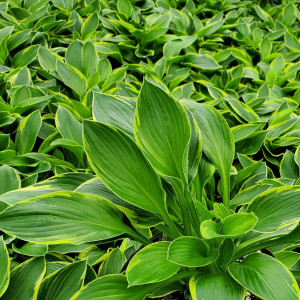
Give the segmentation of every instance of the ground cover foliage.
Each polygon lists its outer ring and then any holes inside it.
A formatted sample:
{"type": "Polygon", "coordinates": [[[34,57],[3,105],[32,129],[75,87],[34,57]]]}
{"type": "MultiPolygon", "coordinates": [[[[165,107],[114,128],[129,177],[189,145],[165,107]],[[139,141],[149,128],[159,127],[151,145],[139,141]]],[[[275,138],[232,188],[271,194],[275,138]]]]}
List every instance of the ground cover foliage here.
{"type": "Polygon", "coordinates": [[[206,300],[243,300],[247,292],[260,299],[299,300],[300,260],[299,250],[300,184],[299,58],[300,54],[298,1],[248,1],[226,0],[187,1],[161,0],[154,1],[58,0],[10,0],[0,2],[0,270],[0,298],[9,300],[122,299],[139,300],[151,298],[206,300]]]}

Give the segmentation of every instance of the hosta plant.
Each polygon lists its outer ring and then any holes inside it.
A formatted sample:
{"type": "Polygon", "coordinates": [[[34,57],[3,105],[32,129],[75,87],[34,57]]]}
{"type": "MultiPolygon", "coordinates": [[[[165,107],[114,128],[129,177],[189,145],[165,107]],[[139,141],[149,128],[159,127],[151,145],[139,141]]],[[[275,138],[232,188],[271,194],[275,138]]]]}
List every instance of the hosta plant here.
{"type": "MultiPolygon", "coordinates": [[[[87,299],[126,299],[141,300],[150,297],[161,297],[177,291],[183,292],[185,298],[198,299],[243,300],[247,291],[263,299],[299,299],[299,290],[296,279],[289,268],[298,260],[298,253],[291,251],[299,244],[300,186],[277,186],[273,183],[255,185],[238,192],[233,191],[236,172],[233,162],[236,158],[234,138],[228,125],[221,113],[211,106],[186,99],[179,101],[157,86],[145,79],[136,103],[98,92],[93,92],[93,120],[83,120],[82,141],[89,165],[98,177],[87,174],[74,174],[73,187],[67,187],[68,174],[63,175],[60,181],[51,180],[47,183],[4,194],[1,200],[6,206],[0,215],[0,229],[6,234],[31,243],[43,251],[43,247],[53,247],[57,244],[76,247],[110,242],[123,236],[125,240],[138,242],[136,250],[131,252],[126,263],[118,247],[114,249],[99,272],[104,274],[81,288],[87,271],[92,272],[82,260],[73,263],[43,278],[46,264],[41,257],[26,261],[11,272],[11,279],[25,274],[26,268],[35,268],[34,277],[25,279],[39,281],[33,293],[38,299],[87,299]],[[63,278],[69,278],[70,282],[60,289],[55,288],[63,278]],[[219,182],[217,195],[211,190],[215,182],[219,182]],[[114,268],[112,272],[107,272],[107,268],[114,268]]],[[[13,293],[14,285],[7,289],[8,277],[8,258],[5,244],[2,239],[0,252],[3,262],[0,271],[3,299],[9,299],[13,293]]]]}

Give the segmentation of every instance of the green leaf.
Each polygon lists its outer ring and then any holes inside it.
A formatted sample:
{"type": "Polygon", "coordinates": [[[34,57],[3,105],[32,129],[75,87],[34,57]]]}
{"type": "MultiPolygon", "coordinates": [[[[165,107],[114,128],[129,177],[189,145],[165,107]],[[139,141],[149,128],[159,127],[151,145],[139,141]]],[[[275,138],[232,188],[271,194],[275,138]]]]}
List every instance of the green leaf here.
{"type": "Polygon", "coordinates": [[[88,299],[107,300],[111,299],[126,300],[140,300],[145,299],[146,296],[150,294],[152,290],[151,285],[147,285],[137,286],[128,287],[126,276],[119,274],[118,275],[114,274],[101,277],[93,281],[87,285],[72,297],[70,300],[84,300],[88,299]]]}
{"type": "Polygon", "coordinates": [[[221,223],[216,223],[215,221],[209,220],[204,221],[201,225],[201,232],[204,238],[210,239],[217,237],[234,237],[242,235],[250,231],[254,227],[257,222],[257,218],[254,214],[246,213],[238,213],[227,216],[223,219],[221,223]]]}
{"type": "Polygon", "coordinates": [[[10,275],[10,280],[8,288],[1,298],[1,299],[6,300],[17,299],[28,300],[33,299],[36,292],[38,288],[45,273],[46,268],[45,267],[45,261],[43,257],[40,257],[27,260],[14,269],[12,271],[10,275]]]}
{"type": "Polygon", "coordinates": [[[42,68],[46,70],[56,70],[56,64],[58,57],[48,49],[44,47],[40,47],[38,52],[38,56],[39,62],[42,68]]]}
{"type": "Polygon", "coordinates": [[[300,190],[299,186],[288,186],[286,187],[280,187],[271,189],[257,196],[249,205],[247,211],[252,212],[258,217],[258,221],[254,229],[255,231],[262,232],[272,232],[277,230],[290,224],[297,223],[300,219],[300,190]]]}
{"type": "Polygon", "coordinates": [[[36,58],[40,45],[32,45],[25,49],[24,49],[16,54],[13,59],[13,66],[16,68],[27,66],[29,64],[36,58]]]}
{"type": "Polygon", "coordinates": [[[241,300],[245,298],[246,290],[233,280],[227,273],[211,274],[200,273],[200,274],[196,276],[191,278],[189,285],[191,294],[193,300],[212,300],[210,299],[219,300],[241,300]]]}
{"type": "Polygon", "coordinates": [[[93,178],[93,176],[89,174],[83,173],[65,173],[65,174],[53,176],[44,181],[37,183],[32,186],[9,192],[0,196],[0,200],[10,205],[13,205],[19,202],[50,193],[58,191],[72,191],[76,189],[80,185],[88,180],[93,178]]]}
{"type": "Polygon", "coordinates": [[[291,51],[296,52],[300,52],[300,43],[298,39],[290,33],[288,32],[286,32],[284,37],[286,45],[291,51]]]}
{"type": "Polygon", "coordinates": [[[203,54],[187,54],[184,56],[183,63],[184,65],[192,67],[199,69],[215,70],[221,68],[219,64],[210,56],[206,54],[202,55],[203,54]]]}
{"type": "Polygon", "coordinates": [[[63,137],[63,138],[67,139],[72,140],[78,144],[83,146],[82,135],[82,125],[67,109],[62,106],[59,106],[57,110],[56,116],[55,118],[56,126],[59,131],[63,137]]]}
{"type": "Polygon", "coordinates": [[[57,59],[56,70],[57,72],[64,84],[73,90],[82,98],[84,95],[87,89],[87,83],[86,79],[82,73],[74,67],[70,65],[64,63],[58,60],[57,59]]]}
{"type": "Polygon", "coordinates": [[[18,128],[16,136],[16,147],[19,154],[24,154],[30,152],[33,148],[35,144],[39,129],[40,129],[42,123],[40,111],[39,112],[38,110],[33,112],[25,118],[23,119],[18,128]]]}
{"type": "Polygon", "coordinates": [[[48,247],[49,246],[45,245],[33,243],[28,242],[19,248],[16,247],[14,243],[12,246],[14,252],[24,255],[29,256],[43,256],[47,253],[48,247]]]}
{"type": "Polygon", "coordinates": [[[0,239],[0,297],[3,295],[7,288],[9,284],[10,274],[10,263],[8,251],[5,243],[3,239],[3,236],[1,236],[0,239]]]}
{"type": "Polygon", "coordinates": [[[191,131],[188,118],[182,105],[176,100],[156,86],[145,80],[138,98],[135,119],[135,136],[138,143],[155,170],[162,175],[179,178],[183,181],[187,181],[188,151],[188,147],[191,131]]]}
{"type": "Polygon", "coordinates": [[[107,187],[113,191],[117,195],[126,201],[139,207],[156,213],[160,213],[165,210],[165,193],[163,190],[158,176],[151,167],[134,141],[123,132],[117,128],[101,123],[89,121],[84,121],[83,125],[84,137],[84,144],[87,156],[94,170],[107,187]]]}
{"type": "Polygon", "coordinates": [[[120,248],[115,248],[110,252],[108,256],[100,266],[98,276],[103,276],[111,274],[119,274],[121,271],[126,259],[125,255],[121,252],[120,248]]]}
{"type": "Polygon", "coordinates": [[[47,276],[42,282],[37,295],[37,300],[62,300],[69,299],[82,287],[87,265],[86,261],[78,261],[66,266],[58,271],[47,276]]]}
{"type": "Polygon", "coordinates": [[[16,170],[6,165],[2,165],[0,168],[0,176],[1,180],[0,191],[0,195],[1,195],[9,191],[15,190],[21,188],[21,182],[20,177],[17,173],[16,170]]]}
{"type": "Polygon", "coordinates": [[[189,47],[192,43],[194,43],[197,38],[196,36],[187,36],[185,37],[178,37],[169,41],[164,45],[163,50],[164,56],[167,58],[172,58],[178,55],[182,49],[189,47]]]}
{"type": "Polygon", "coordinates": [[[198,267],[210,264],[218,258],[219,252],[217,249],[210,251],[208,245],[204,241],[199,238],[195,237],[179,237],[170,244],[168,251],[168,260],[174,263],[182,266],[191,267],[198,267]]]}
{"type": "Polygon", "coordinates": [[[151,244],[147,246],[141,250],[133,257],[128,266],[126,271],[126,275],[128,280],[129,286],[140,285],[162,281],[170,277],[179,271],[179,269],[182,267],[167,260],[168,249],[171,243],[164,241],[151,244]]]}
{"type": "Polygon", "coordinates": [[[89,34],[93,32],[97,29],[99,22],[98,16],[96,10],[93,14],[89,14],[91,15],[86,19],[81,28],[81,33],[83,37],[85,37],[89,34]]]}
{"type": "Polygon", "coordinates": [[[89,40],[83,45],[82,50],[82,63],[83,61],[82,67],[82,71],[86,78],[89,78],[96,70],[97,65],[99,60],[98,55],[96,51],[96,49],[92,41],[89,40]]]}
{"type": "Polygon", "coordinates": [[[234,141],[229,127],[227,123],[220,113],[215,109],[202,104],[197,103],[193,101],[182,101],[185,106],[191,111],[200,129],[202,138],[202,142],[203,150],[206,155],[217,168],[221,173],[229,173],[233,159],[234,155],[234,141]]]}
{"type": "Polygon", "coordinates": [[[66,192],[57,192],[38,197],[18,203],[8,208],[0,214],[0,229],[7,233],[27,241],[50,244],[65,243],[80,243],[101,240],[110,238],[132,231],[122,222],[122,213],[109,201],[103,198],[91,195],[87,195],[76,192],[66,192]]]}
{"type": "Polygon", "coordinates": [[[83,49],[82,43],[78,40],[76,40],[72,42],[67,49],[65,57],[66,61],[68,64],[73,66],[79,70],[80,71],[82,71],[82,63],[83,65],[82,58],[82,47],[83,49]]]}
{"type": "Polygon", "coordinates": [[[131,137],[134,138],[134,124],[135,106],[133,103],[121,99],[111,95],[95,92],[93,94],[93,118],[97,121],[116,127],[122,130],[131,137]]]}
{"type": "Polygon", "coordinates": [[[261,253],[254,253],[247,256],[241,263],[234,263],[228,267],[231,275],[238,282],[248,290],[259,297],[267,300],[280,299],[286,299],[288,300],[299,299],[300,295],[298,286],[294,278],[288,269],[282,264],[272,257],[261,253]]]}
{"type": "Polygon", "coordinates": [[[130,18],[133,12],[133,8],[131,2],[128,0],[118,0],[117,3],[117,8],[119,12],[125,14],[127,18],[130,18]]]}
{"type": "Polygon", "coordinates": [[[282,159],[280,166],[280,171],[281,177],[289,178],[297,180],[298,179],[300,174],[299,172],[299,168],[296,163],[295,160],[294,154],[291,151],[287,150],[286,151],[282,159]]]}

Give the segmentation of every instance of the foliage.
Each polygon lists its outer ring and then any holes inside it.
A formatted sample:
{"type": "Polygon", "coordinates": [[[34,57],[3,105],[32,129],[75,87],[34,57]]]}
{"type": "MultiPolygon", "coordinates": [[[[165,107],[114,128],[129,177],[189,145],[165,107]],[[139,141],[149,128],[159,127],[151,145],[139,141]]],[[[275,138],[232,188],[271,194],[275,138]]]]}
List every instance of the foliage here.
{"type": "Polygon", "coordinates": [[[299,1],[195,0],[182,1],[90,0],[9,0],[0,3],[0,299],[127,299],[138,300],[163,297],[167,295],[195,300],[243,300],[247,291],[261,299],[299,299],[300,257],[297,248],[300,244],[300,131],[299,108],[300,96],[299,73],[299,1]]]}

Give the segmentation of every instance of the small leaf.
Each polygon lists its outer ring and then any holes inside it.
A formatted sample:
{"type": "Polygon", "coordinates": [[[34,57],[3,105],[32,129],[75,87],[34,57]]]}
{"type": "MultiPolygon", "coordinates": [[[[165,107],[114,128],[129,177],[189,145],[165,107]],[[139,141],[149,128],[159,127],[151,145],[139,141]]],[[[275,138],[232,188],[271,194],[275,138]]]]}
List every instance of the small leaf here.
{"type": "Polygon", "coordinates": [[[37,110],[30,114],[30,115],[23,119],[18,128],[16,136],[16,147],[19,154],[24,154],[30,152],[33,148],[35,144],[39,129],[40,129],[42,123],[40,111],[37,110]]]}
{"type": "Polygon", "coordinates": [[[2,165],[0,168],[0,176],[1,180],[0,191],[0,195],[1,195],[9,191],[15,190],[21,188],[21,182],[20,177],[17,173],[16,170],[6,165],[2,165]]]}
{"type": "Polygon", "coordinates": [[[148,283],[152,283],[162,281],[170,277],[179,271],[179,269],[182,267],[167,260],[168,249],[171,243],[163,241],[151,244],[147,246],[141,250],[133,257],[128,266],[126,272],[127,277],[129,284],[129,286],[140,285],[148,283]]]}
{"type": "Polygon", "coordinates": [[[242,235],[250,231],[254,227],[257,222],[257,218],[254,214],[246,213],[235,213],[237,214],[230,215],[224,218],[221,223],[217,223],[211,220],[204,221],[201,225],[201,232],[204,238],[210,239],[217,237],[234,237],[242,235]]]}
{"type": "Polygon", "coordinates": [[[31,45],[33,46],[29,46],[29,47],[22,50],[15,55],[13,61],[13,66],[16,68],[27,66],[29,64],[36,58],[40,45],[31,45]]]}
{"type": "Polygon", "coordinates": [[[294,300],[299,299],[300,295],[298,286],[293,276],[285,266],[272,257],[261,253],[254,253],[247,256],[241,263],[234,263],[229,266],[229,272],[234,279],[252,293],[266,300],[281,299],[285,299],[294,300]]]}
{"type": "Polygon", "coordinates": [[[128,0],[118,0],[117,3],[117,8],[120,13],[124,13],[128,19],[129,18],[130,18],[133,12],[133,8],[131,2],[128,0]]]}
{"type": "Polygon", "coordinates": [[[87,266],[86,261],[78,261],[70,264],[56,272],[51,274],[45,278],[42,282],[37,295],[37,300],[57,300],[70,299],[82,286],[86,271],[87,266]]]}
{"type": "Polygon", "coordinates": [[[64,63],[58,60],[57,61],[56,69],[59,76],[65,85],[72,89],[73,90],[82,98],[84,95],[87,89],[87,83],[86,79],[82,73],[74,67],[70,65],[64,63]]]}
{"type": "Polygon", "coordinates": [[[170,245],[168,251],[168,260],[176,264],[189,267],[198,267],[210,264],[215,261],[218,256],[219,252],[217,249],[210,251],[208,245],[204,241],[199,238],[193,237],[180,237],[173,241],[170,245]]]}
{"type": "Polygon", "coordinates": [[[89,34],[93,32],[97,29],[99,23],[99,19],[96,10],[93,14],[89,14],[91,15],[86,19],[81,28],[81,33],[83,37],[85,37],[89,34]]]}
{"type": "Polygon", "coordinates": [[[82,125],[67,109],[62,106],[59,106],[57,110],[56,116],[55,118],[56,126],[59,131],[63,137],[63,138],[67,139],[72,140],[78,144],[83,146],[82,135],[82,125]]]}
{"type": "Polygon", "coordinates": [[[199,69],[203,69],[214,70],[221,68],[219,64],[213,58],[206,54],[203,55],[199,54],[187,54],[184,56],[183,63],[185,65],[199,69]]]}

